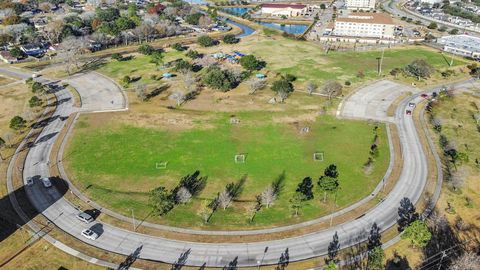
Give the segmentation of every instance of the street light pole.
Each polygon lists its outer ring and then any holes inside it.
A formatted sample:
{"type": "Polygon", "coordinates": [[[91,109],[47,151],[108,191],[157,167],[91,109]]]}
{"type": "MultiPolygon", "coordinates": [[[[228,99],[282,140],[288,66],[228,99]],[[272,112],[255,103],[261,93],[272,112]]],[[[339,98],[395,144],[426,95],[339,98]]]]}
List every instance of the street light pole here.
{"type": "Polygon", "coordinates": [[[136,231],[135,219],[134,215],[134,211],[135,210],[131,209],[132,215],[132,220],[133,230],[136,231]]]}

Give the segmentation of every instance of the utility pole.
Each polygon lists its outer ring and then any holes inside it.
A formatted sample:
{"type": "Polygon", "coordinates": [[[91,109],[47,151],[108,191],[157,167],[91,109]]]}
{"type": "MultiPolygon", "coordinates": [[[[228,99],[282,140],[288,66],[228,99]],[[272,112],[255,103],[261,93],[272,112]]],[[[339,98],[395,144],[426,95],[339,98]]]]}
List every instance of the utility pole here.
{"type": "Polygon", "coordinates": [[[132,220],[133,230],[136,231],[136,227],[134,214],[134,210],[132,209],[131,208],[132,216],[132,220]]]}

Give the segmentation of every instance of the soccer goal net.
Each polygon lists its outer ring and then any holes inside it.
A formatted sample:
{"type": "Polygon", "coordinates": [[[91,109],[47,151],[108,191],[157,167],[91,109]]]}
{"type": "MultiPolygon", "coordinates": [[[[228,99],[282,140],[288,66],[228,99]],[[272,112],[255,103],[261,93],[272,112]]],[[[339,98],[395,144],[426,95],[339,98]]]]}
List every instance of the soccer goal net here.
{"type": "Polygon", "coordinates": [[[157,162],[156,165],[156,169],[166,169],[167,165],[168,162],[157,162]]]}
{"type": "Polygon", "coordinates": [[[234,158],[235,163],[245,163],[246,157],[246,155],[244,154],[236,154],[234,158]]]}
{"type": "Polygon", "coordinates": [[[316,161],[323,161],[324,159],[324,152],[315,152],[313,155],[313,160],[316,161]]]}

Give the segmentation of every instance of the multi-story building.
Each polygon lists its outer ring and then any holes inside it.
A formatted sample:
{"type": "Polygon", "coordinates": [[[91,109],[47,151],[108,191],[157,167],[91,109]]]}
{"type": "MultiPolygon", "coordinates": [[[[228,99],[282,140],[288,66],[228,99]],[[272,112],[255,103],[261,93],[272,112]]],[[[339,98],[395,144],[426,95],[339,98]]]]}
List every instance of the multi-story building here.
{"type": "Polygon", "coordinates": [[[480,59],[480,38],[474,36],[466,35],[454,35],[452,36],[444,36],[437,39],[437,43],[443,45],[443,51],[455,54],[474,59],[480,59]]]}
{"type": "Polygon", "coordinates": [[[395,25],[392,19],[388,14],[382,13],[354,12],[342,17],[338,17],[333,25],[332,35],[338,36],[359,37],[371,38],[390,39],[394,38],[395,25]]]}
{"type": "Polygon", "coordinates": [[[364,10],[371,10],[375,9],[375,0],[346,0],[345,4],[346,4],[347,9],[364,10]]]}
{"type": "Polygon", "coordinates": [[[297,17],[303,15],[307,10],[307,5],[301,4],[288,4],[278,3],[272,4],[274,3],[270,4],[262,4],[261,7],[261,11],[262,15],[272,16],[276,16],[297,17]]]}

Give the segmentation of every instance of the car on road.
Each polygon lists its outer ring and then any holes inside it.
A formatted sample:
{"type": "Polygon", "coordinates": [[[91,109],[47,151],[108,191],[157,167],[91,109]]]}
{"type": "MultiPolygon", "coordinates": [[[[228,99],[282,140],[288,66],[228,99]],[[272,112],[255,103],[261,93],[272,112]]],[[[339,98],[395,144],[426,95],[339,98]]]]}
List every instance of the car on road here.
{"type": "Polygon", "coordinates": [[[27,177],[26,181],[26,185],[29,186],[33,185],[34,181],[33,182],[33,177],[27,177]]]}
{"type": "Polygon", "coordinates": [[[410,110],[406,110],[406,115],[411,115],[412,113],[412,111],[410,110]]]}
{"type": "Polygon", "coordinates": [[[409,107],[414,108],[415,107],[415,103],[411,102],[407,105],[409,105],[409,107]]]}
{"type": "Polygon", "coordinates": [[[82,229],[81,235],[88,239],[92,240],[96,240],[98,238],[98,234],[93,231],[94,230],[88,229],[84,229],[83,231],[82,229]]]}
{"type": "Polygon", "coordinates": [[[426,93],[422,94],[421,93],[421,97],[425,99],[428,98],[428,94],[424,94],[426,93]]]}
{"type": "Polygon", "coordinates": [[[52,184],[49,178],[47,177],[43,177],[41,180],[43,185],[44,185],[45,188],[48,188],[52,186],[52,184]]]}
{"type": "Polygon", "coordinates": [[[91,215],[85,212],[81,212],[83,213],[79,213],[76,217],[80,220],[88,224],[89,223],[93,221],[94,219],[91,215]]]}

